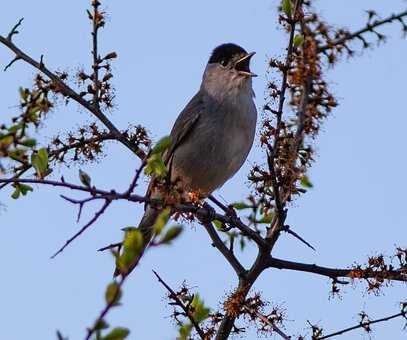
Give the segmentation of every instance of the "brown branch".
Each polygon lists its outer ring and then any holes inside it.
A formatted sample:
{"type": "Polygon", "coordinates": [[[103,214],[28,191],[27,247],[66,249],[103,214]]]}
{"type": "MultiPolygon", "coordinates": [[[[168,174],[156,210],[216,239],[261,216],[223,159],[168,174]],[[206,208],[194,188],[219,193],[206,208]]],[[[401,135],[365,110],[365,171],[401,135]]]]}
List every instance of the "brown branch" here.
{"type": "Polygon", "coordinates": [[[93,28],[92,33],[92,41],[93,47],[92,49],[93,63],[92,67],[93,71],[93,76],[92,78],[94,86],[93,105],[98,109],[100,109],[99,100],[99,92],[100,88],[99,83],[99,62],[100,64],[98,53],[98,31],[100,27],[99,22],[99,11],[100,1],[92,1],[93,12],[92,17],[92,24],[93,28]]]}
{"type": "Polygon", "coordinates": [[[402,317],[406,319],[407,315],[407,305],[403,304],[402,305],[402,310],[398,313],[385,317],[378,319],[361,322],[357,325],[340,330],[330,334],[324,336],[316,337],[315,340],[319,340],[326,339],[339,335],[343,334],[350,331],[361,328],[367,328],[374,324],[391,320],[397,318],[402,317]]]}
{"type": "Polygon", "coordinates": [[[93,105],[70,87],[57,75],[46,67],[42,61],[42,57],[39,63],[35,60],[18,48],[11,40],[0,35],[0,42],[11,50],[15,55],[17,57],[29,64],[47,76],[56,86],[63,95],[72,99],[90,112],[102,122],[115,137],[120,142],[136,154],[140,159],[144,159],[145,155],[145,152],[137,146],[130,142],[116,127],[99,108],[93,105]]]}
{"type": "Polygon", "coordinates": [[[122,276],[120,280],[117,284],[117,288],[113,297],[109,299],[111,301],[110,302],[106,304],[106,305],[100,313],[93,325],[92,327],[87,329],[87,334],[85,338],[85,340],[90,340],[92,336],[96,331],[98,327],[98,326],[104,319],[111,309],[115,306],[116,306],[121,293],[121,289],[127,277],[128,276],[122,276]]]}
{"type": "Polygon", "coordinates": [[[346,278],[355,279],[382,278],[395,281],[407,282],[407,270],[403,269],[397,270],[379,271],[368,269],[365,270],[357,268],[344,268],[346,269],[324,267],[313,264],[309,264],[289,261],[276,258],[270,256],[266,262],[267,267],[281,269],[285,269],[297,271],[306,272],[328,277],[332,279],[346,278]]]}
{"type": "Polygon", "coordinates": [[[221,239],[213,226],[212,222],[206,222],[202,223],[210,237],[212,241],[212,245],[218,249],[234,269],[238,277],[244,277],[247,271],[238,260],[235,256],[232,251],[227,248],[224,243],[221,239]]]}
{"type": "Polygon", "coordinates": [[[284,339],[286,340],[290,340],[291,338],[292,337],[287,335],[282,331],[272,322],[265,316],[260,313],[256,310],[253,309],[246,305],[243,306],[243,307],[246,311],[252,315],[254,315],[259,319],[265,324],[271,327],[272,330],[274,331],[284,339]]]}
{"type": "Polygon", "coordinates": [[[192,313],[190,308],[184,305],[184,304],[179,298],[172,288],[163,280],[155,270],[152,270],[155,275],[160,283],[169,291],[169,298],[175,302],[179,307],[181,307],[185,314],[191,322],[196,331],[200,337],[200,338],[204,340],[207,339],[205,333],[198,324],[195,320],[192,313]]]}
{"type": "Polygon", "coordinates": [[[318,52],[324,52],[329,49],[332,49],[338,45],[342,45],[346,42],[352,40],[356,38],[360,38],[362,34],[369,32],[373,32],[374,29],[385,24],[390,23],[397,20],[399,21],[403,19],[403,18],[407,16],[407,10],[406,10],[398,14],[394,14],[382,20],[377,20],[372,23],[368,23],[366,26],[359,30],[352,33],[350,33],[343,37],[332,41],[325,45],[318,47],[318,52]]]}
{"type": "Polygon", "coordinates": [[[92,226],[105,211],[108,208],[112,201],[106,198],[105,202],[101,208],[97,211],[92,219],[86,224],[76,233],[70,238],[66,241],[64,245],[54,254],[50,258],[53,259],[59,254],[63,252],[65,248],[77,238],[91,226],[92,226]]]}

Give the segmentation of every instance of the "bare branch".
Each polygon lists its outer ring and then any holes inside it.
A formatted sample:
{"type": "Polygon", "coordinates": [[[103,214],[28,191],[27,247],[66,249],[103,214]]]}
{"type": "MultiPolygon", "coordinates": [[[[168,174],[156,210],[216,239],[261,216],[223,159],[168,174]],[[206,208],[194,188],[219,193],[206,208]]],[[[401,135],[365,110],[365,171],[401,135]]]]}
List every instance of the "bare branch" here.
{"type": "Polygon", "coordinates": [[[172,300],[183,310],[185,314],[191,322],[201,339],[205,340],[207,338],[204,331],[203,331],[195,320],[193,316],[193,314],[190,308],[185,305],[179,298],[172,288],[163,280],[155,270],[152,270],[155,275],[160,283],[169,291],[169,298],[172,300]]]}
{"type": "Polygon", "coordinates": [[[369,320],[367,321],[361,322],[357,325],[343,329],[327,335],[315,338],[315,340],[319,340],[331,338],[335,336],[343,334],[359,328],[369,329],[371,325],[382,322],[388,321],[397,318],[401,317],[405,319],[407,318],[407,303],[402,303],[401,311],[398,313],[385,317],[373,320],[369,320]]]}
{"type": "Polygon", "coordinates": [[[246,274],[246,270],[241,264],[235,256],[232,251],[227,248],[221,239],[213,226],[211,222],[202,223],[209,235],[212,240],[212,245],[218,249],[233,268],[239,278],[244,276],[246,274]]]}
{"type": "Polygon", "coordinates": [[[119,141],[136,154],[140,159],[144,159],[145,155],[144,151],[129,141],[113,124],[101,110],[93,105],[70,87],[57,75],[48,69],[41,60],[39,63],[21,50],[11,41],[0,35],[0,42],[14,52],[16,56],[40,71],[41,72],[54,82],[60,92],[65,96],[71,98],[90,112],[102,122],[115,137],[119,141]]]}
{"type": "Polygon", "coordinates": [[[12,29],[9,33],[7,37],[7,40],[11,42],[12,40],[13,35],[17,34],[20,32],[16,30],[22,23],[24,19],[25,18],[21,18],[17,23],[17,24],[14,25],[12,29]]]}
{"type": "Polygon", "coordinates": [[[267,267],[292,270],[313,273],[319,275],[328,277],[332,279],[344,278],[357,279],[377,278],[378,277],[389,280],[407,282],[407,271],[406,269],[382,271],[376,271],[368,269],[364,270],[359,268],[348,268],[344,269],[324,267],[313,264],[309,264],[289,261],[276,258],[270,256],[267,260],[267,267]]]}
{"type": "Polygon", "coordinates": [[[327,50],[332,49],[339,45],[342,45],[348,41],[352,40],[356,38],[361,38],[362,34],[369,32],[374,32],[374,29],[385,24],[391,23],[397,20],[398,21],[402,20],[403,18],[407,16],[407,10],[403,11],[398,14],[393,14],[386,18],[382,20],[377,20],[372,23],[368,22],[366,26],[359,30],[352,33],[346,34],[346,36],[340,38],[332,41],[325,45],[318,47],[318,52],[323,52],[327,50]]]}
{"type": "Polygon", "coordinates": [[[98,218],[102,215],[111,203],[111,200],[107,199],[106,199],[104,204],[95,214],[93,218],[78,231],[78,232],[65,242],[65,243],[55,254],[51,256],[51,259],[54,259],[58,254],[62,253],[65,248],[78,237],[92,225],[96,222],[98,218]]]}

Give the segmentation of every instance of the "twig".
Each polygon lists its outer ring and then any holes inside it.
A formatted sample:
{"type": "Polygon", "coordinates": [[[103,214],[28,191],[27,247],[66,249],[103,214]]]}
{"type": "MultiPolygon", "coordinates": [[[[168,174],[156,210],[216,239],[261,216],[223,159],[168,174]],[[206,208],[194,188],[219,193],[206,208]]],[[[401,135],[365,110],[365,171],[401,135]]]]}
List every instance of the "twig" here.
{"type": "Polygon", "coordinates": [[[213,246],[217,248],[234,269],[236,273],[239,278],[244,276],[247,272],[245,268],[241,264],[235,256],[232,251],[227,248],[221,239],[210,221],[205,223],[202,223],[209,235],[212,241],[213,246]]]}
{"type": "Polygon", "coordinates": [[[93,47],[92,49],[93,63],[92,67],[93,71],[93,76],[92,81],[93,79],[94,88],[93,105],[98,109],[100,109],[99,100],[99,66],[98,45],[98,41],[99,19],[99,13],[98,8],[100,5],[100,1],[92,1],[93,12],[92,19],[93,28],[92,33],[92,41],[93,47]]]}
{"type": "Polygon", "coordinates": [[[191,311],[189,307],[185,306],[183,302],[182,302],[174,291],[159,275],[155,270],[152,270],[155,275],[160,283],[169,291],[169,298],[173,300],[179,307],[181,307],[187,317],[188,317],[201,339],[205,340],[206,338],[204,331],[201,328],[195,320],[191,311]]]}
{"type": "Polygon", "coordinates": [[[385,317],[379,319],[368,321],[361,322],[357,325],[347,328],[341,330],[327,335],[315,338],[315,340],[319,340],[326,339],[339,335],[343,334],[350,331],[361,328],[365,328],[377,323],[388,321],[396,318],[401,317],[406,318],[407,314],[407,310],[404,306],[401,311],[401,312],[385,317]]]}
{"type": "Polygon", "coordinates": [[[101,209],[97,211],[92,219],[86,224],[75,234],[69,239],[65,242],[65,243],[55,254],[51,256],[51,259],[54,259],[58,254],[62,253],[65,248],[78,237],[85,231],[94,223],[96,222],[98,218],[102,215],[111,203],[111,200],[107,199],[106,199],[104,204],[101,208],[101,209]]]}
{"type": "Polygon", "coordinates": [[[407,10],[406,10],[398,14],[394,14],[382,20],[377,20],[372,23],[368,23],[365,27],[357,31],[348,34],[344,37],[334,40],[325,45],[318,47],[318,52],[323,52],[329,49],[331,49],[338,45],[342,45],[346,42],[358,37],[365,33],[369,32],[373,32],[374,29],[384,24],[390,23],[396,20],[400,20],[407,16],[407,10]]]}
{"type": "Polygon", "coordinates": [[[299,240],[307,246],[313,250],[316,251],[316,249],[308,242],[304,239],[298,234],[294,231],[288,226],[285,226],[282,230],[293,236],[299,240]]]}
{"type": "Polygon", "coordinates": [[[270,256],[267,260],[267,267],[305,272],[312,273],[319,275],[328,277],[332,279],[344,278],[359,279],[363,279],[380,277],[385,279],[404,282],[407,282],[407,271],[399,270],[379,271],[369,270],[365,270],[357,268],[348,268],[344,269],[338,268],[332,268],[319,266],[315,264],[309,264],[289,261],[276,258],[270,256]]]}
{"type": "Polygon", "coordinates": [[[274,332],[275,331],[278,334],[284,339],[286,340],[290,340],[291,338],[292,337],[287,335],[282,331],[273,323],[265,316],[260,313],[256,310],[253,309],[246,305],[244,305],[243,308],[251,314],[253,314],[257,316],[262,322],[270,326],[274,332]]]}
{"type": "Polygon", "coordinates": [[[11,42],[12,40],[13,35],[17,34],[20,32],[16,30],[22,23],[24,19],[25,18],[21,18],[17,23],[17,24],[14,25],[12,29],[9,33],[7,37],[7,40],[11,42]]]}
{"type": "Polygon", "coordinates": [[[92,336],[96,331],[98,326],[106,316],[112,308],[113,307],[117,304],[117,300],[119,296],[121,293],[121,289],[127,277],[128,276],[122,276],[118,283],[117,284],[117,289],[115,290],[115,294],[111,299],[110,297],[110,302],[106,304],[106,305],[100,313],[93,325],[92,327],[87,329],[87,334],[85,338],[85,340],[90,340],[92,336]]]}
{"type": "Polygon", "coordinates": [[[114,248],[118,248],[120,251],[121,245],[122,247],[122,242],[117,242],[119,243],[113,243],[107,246],[105,246],[101,248],[100,247],[97,251],[101,252],[107,250],[113,249],[114,248]]]}
{"type": "Polygon", "coordinates": [[[144,159],[145,155],[144,151],[127,139],[113,124],[102,111],[86,100],[64,82],[61,78],[46,67],[42,61],[38,62],[18,48],[11,40],[0,35],[0,42],[14,52],[16,56],[40,71],[44,74],[56,84],[59,91],[65,96],[71,98],[90,112],[102,122],[115,137],[116,139],[135,153],[140,159],[144,159]]]}

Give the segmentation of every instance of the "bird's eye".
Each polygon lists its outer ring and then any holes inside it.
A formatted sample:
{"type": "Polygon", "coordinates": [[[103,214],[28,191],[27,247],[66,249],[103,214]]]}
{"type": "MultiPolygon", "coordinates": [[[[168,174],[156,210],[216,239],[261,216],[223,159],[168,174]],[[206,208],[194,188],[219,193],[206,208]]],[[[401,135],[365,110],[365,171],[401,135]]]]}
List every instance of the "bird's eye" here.
{"type": "Polygon", "coordinates": [[[221,66],[226,67],[228,63],[226,59],[222,59],[220,62],[221,66]]]}

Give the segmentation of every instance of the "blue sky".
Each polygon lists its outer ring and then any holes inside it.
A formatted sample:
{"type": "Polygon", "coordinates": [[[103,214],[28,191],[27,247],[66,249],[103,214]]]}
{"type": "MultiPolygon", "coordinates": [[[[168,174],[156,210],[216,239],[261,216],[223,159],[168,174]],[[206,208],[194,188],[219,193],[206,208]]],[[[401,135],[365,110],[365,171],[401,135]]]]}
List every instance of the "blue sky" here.
{"type": "MultiPolygon", "coordinates": [[[[286,235],[281,236],[275,254],[288,259],[340,267],[363,261],[380,251],[391,256],[396,245],[406,246],[405,171],[405,128],[407,121],[404,101],[407,46],[397,23],[382,29],[390,37],[387,43],[351,60],[345,60],[328,75],[340,104],[325,124],[315,144],[318,155],[309,175],[316,187],[290,205],[288,222],[318,249],[315,253],[286,235]]],[[[145,125],[155,140],[169,132],[177,115],[199,86],[203,70],[211,50],[222,42],[235,42],[257,53],[253,61],[253,71],[260,75],[254,82],[258,108],[263,104],[267,56],[284,56],[285,37],[276,20],[276,1],[208,1],[194,2],[184,0],[175,2],[154,1],[126,2],[103,1],[108,12],[107,27],[101,32],[101,52],[117,51],[119,58],[114,64],[114,80],[117,108],[109,115],[117,126],[124,128],[131,124],[145,125]]],[[[95,252],[99,247],[121,239],[123,226],[136,224],[143,208],[117,202],[96,225],[55,260],[48,258],[78,228],[75,209],[59,198],[60,190],[36,188],[35,192],[17,201],[10,200],[10,190],[1,191],[0,255],[3,277],[0,284],[3,328],[1,338],[13,340],[26,339],[53,339],[57,328],[72,339],[81,338],[103,305],[104,288],[111,278],[113,263],[110,255],[95,252]]],[[[122,307],[111,313],[110,324],[129,327],[132,331],[130,339],[175,339],[176,329],[168,317],[172,310],[165,303],[165,292],[150,270],[156,269],[168,283],[177,288],[184,280],[197,289],[209,305],[216,308],[226,293],[235,287],[236,281],[227,263],[210,245],[208,235],[197,225],[187,225],[185,233],[172,247],[157,249],[148,254],[125,287],[122,307]]],[[[343,288],[342,298],[329,299],[330,280],[306,274],[273,270],[261,276],[254,288],[275,304],[282,305],[287,311],[286,331],[291,334],[305,333],[307,321],[318,322],[328,331],[358,323],[357,313],[364,308],[374,318],[397,312],[398,302],[405,298],[405,286],[395,284],[379,296],[366,295],[363,284],[343,288]]],[[[22,16],[26,20],[14,42],[36,58],[42,54],[49,68],[73,71],[90,63],[90,28],[85,12],[87,1],[74,0],[67,2],[45,0],[38,2],[17,0],[3,5],[0,14],[0,31],[5,34],[22,16]]],[[[123,146],[110,144],[104,157],[98,163],[82,165],[98,187],[126,189],[138,162],[123,146]]],[[[355,29],[363,25],[365,17],[363,10],[373,8],[384,16],[406,7],[404,1],[361,0],[357,2],[334,1],[315,1],[317,9],[330,23],[355,29]]],[[[1,99],[1,121],[6,121],[17,112],[18,86],[29,86],[34,72],[29,66],[17,62],[7,73],[0,73],[1,99]]],[[[56,134],[74,130],[94,119],[73,103],[70,107],[59,106],[45,121],[46,127],[39,131],[44,145],[56,134]]],[[[228,202],[235,201],[250,192],[245,177],[251,164],[262,161],[262,152],[256,144],[242,170],[216,194],[228,202]]],[[[374,339],[403,339],[402,322],[398,320],[375,327],[374,339]]],[[[59,168],[66,179],[76,181],[78,168],[59,168]]],[[[251,248],[241,254],[242,262],[249,264],[256,252],[251,248]]],[[[11,54],[0,45],[0,61],[3,66],[10,60],[11,54]]],[[[342,338],[357,339],[364,337],[357,331],[342,338]]],[[[87,208],[83,220],[92,216],[93,211],[87,208]]],[[[247,333],[248,338],[256,338],[256,332],[247,333]]],[[[137,189],[143,194],[144,185],[137,189]]]]}

